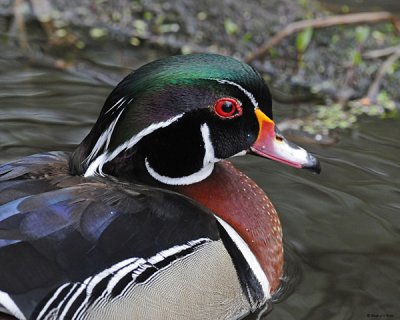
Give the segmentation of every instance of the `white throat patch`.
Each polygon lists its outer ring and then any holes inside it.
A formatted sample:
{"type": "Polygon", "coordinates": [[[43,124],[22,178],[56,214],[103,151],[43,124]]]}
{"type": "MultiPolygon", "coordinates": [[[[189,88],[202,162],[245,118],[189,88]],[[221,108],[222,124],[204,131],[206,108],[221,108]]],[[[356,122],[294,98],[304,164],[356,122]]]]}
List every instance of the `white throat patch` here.
{"type": "Polygon", "coordinates": [[[210,135],[210,131],[208,126],[205,122],[200,128],[204,144],[205,152],[203,163],[203,167],[198,171],[192,174],[183,177],[179,177],[175,178],[161,175],[154,170],[150,165],[146,157],[145,161],[145,165],[147,170],[152,177],[157,180],[163,183],[171,185],[187,185],[202,181],[209,176],[212,172],[214,167],[214,163],[220,160],[215,157],[214,150],[211,140],[210,135]]]}

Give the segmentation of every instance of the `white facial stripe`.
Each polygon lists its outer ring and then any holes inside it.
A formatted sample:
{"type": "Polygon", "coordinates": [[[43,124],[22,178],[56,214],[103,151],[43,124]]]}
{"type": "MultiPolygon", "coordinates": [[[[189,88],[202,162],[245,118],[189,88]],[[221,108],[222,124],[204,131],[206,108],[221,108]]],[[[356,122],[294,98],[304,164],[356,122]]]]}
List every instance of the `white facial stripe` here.
{"type": "Polygon", "coordinates": [[[270,290],[270,285],[268,280],[262,268],[257,259],[247,244],[239,234],[227,223],[223,220],[217,216],[215,216],[218,221],[228,234],[235,244],[239,250],[243,255],[252,271],[259,282],[261,286],[265,296],[264,302],[271,297],[270,290]]]}
{"type": "Polygon", "coordinates": [[[219,161],[220,159],[215,158],[214,149],[210,137],[210,131],[208,125],[204,123],[200,128],[204,144],[205,152],[203,163],[203,167],[198,171],[192,174],[187,176],[174,178],[166,176],[161,175],[154,170],[150,165],[146,157],[145,161],[145,165],[147,170],[152,177],[157,180],[163,183],[171,185],[186,185],[196,183],[201,181],[208,177],[212,172],[214,167],[214,163],[219,161]]]}
{"type": "Polygon", "coordinates": [[[91,152],[87,158],[85,160],[87,163],[95,156],[104,144],[107,138],[108,133],[109,134],[108,130],[109,128],[107,130],[103,132],[97,141],[91,152]]]}
{"type": "Polygon", "coordinates": [[[96,156],[100,149],[105,145],[104,149],[107,150],[110,141],[112,136],[112,134],[119,119],[123,111],[122,109],[114,121],[113,120],[109,127],[102,133],[100,137],[97,141],[95,145],[90,154],[85,161],[88,163],[95,156],[96,156]]]}
{"type": "Polygon", "coordinates": [[[220,83],[225,84],[229,84],[234,86],[240,89],[250,100],[255,108],[259,107],[258,106],[258,103],[252,93],[247,90],[238,84],[232,81],[221,79],[211,79],[209,80],[214,80],[220,83]]]}
{"type": "MultiPolygon", "coordinates": [[[[105,163],[105,161],[107,154],[105,153],[103,153],[94,160],[89,166],[84,175],[84,177],[87,177],[92,176],[96,174],[97,170],[100,166],[101,165],[105,163]]],[[[104,176],[101,172],[100,175],[104,176]]]]}
{"type": "Polygon", "coordinates": [[[116,118],[111,124],[109,128],[110,133],[108,135],[105,147],[105,149],[107,149],[109,145],[111,138],[112,134],[117,123],[123,111],[122,109],[116,118]]]}
{"type": "Polygon", "coordinates": [[[163,128],[168,126],[183,116],[183,114],[180,114],[163,122],[155,123],[144,129],[134,136],[132,137],[124,143],[117,147],[114,151],[110,152],[106,151],[96,158],[90,165],[86,171],[84,176],[87,177],[96,174],[96,172],[103,176],[102,167],[103,169],[104,164],[112,160],[116,157],[122,152],[131,148],[135,145],[145,136],[151,133],[160,128],[163,128]]]}
{"type": "Polygon", "coordinates": [[[125,97],[123,97],[119,99],[112,107],[108,109],[105,113],[106,114],[113,110],[115,108],[117,109],[123,105],[125,101],[125,97]]]}

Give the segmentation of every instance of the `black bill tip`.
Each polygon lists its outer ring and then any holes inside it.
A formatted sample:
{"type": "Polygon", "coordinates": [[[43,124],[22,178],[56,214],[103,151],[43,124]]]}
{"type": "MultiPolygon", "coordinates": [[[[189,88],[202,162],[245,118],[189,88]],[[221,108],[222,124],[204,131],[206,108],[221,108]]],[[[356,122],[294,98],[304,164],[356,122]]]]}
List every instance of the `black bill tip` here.
{"type": "Polygon", "coordinates": [[[316,157],[309,153],[307,161],[302,167],[304,169],[309,170],[314,173],[319,174],[320,174],[321,170],[321,166],[319,161],[316,157]]]}

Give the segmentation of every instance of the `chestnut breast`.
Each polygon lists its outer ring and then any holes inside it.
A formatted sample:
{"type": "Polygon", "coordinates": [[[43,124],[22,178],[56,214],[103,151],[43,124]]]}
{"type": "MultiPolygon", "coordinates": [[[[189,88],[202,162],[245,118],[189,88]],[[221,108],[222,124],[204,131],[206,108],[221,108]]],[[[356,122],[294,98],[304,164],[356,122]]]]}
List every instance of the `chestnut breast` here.
{"type": "Polygon", "coordinates": [[[251,179],[232,165],[229,161],[221,161],[216,164],[213,172],[209,177],[202,181],[191,185],[180,186],[173,188],[177,191],[193,199],[207,207],[219,217],[229,224],[242,237],[258,260],[270,283],[271,289],[271,293],[275,292],[279,287],[280,279],[283,273],[283,256],[282,233],[281,225],[276,210],[267,196],[261,188],[251,179]]]}

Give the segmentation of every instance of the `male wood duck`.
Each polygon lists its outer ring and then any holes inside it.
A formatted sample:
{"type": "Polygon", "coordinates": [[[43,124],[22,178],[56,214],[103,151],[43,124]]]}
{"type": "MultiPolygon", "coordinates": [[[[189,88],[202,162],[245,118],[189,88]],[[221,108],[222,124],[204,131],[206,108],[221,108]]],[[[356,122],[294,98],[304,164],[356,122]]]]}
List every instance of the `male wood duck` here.
{"type": "Polygon", "coordinates": [[[270,93],[260,74],[251,67],[232,58],[208,54],[169,57],[147,64],[123,79],[108,97],[94,127],[73,153],[55,152],[37,154],[0,166],[0,310],[20,319],[240,319],[259,310],[278,289],[283,272],[283,252],[281,226],[275,209],[263,191],[254,182],[225,159],[250,153],[291,165],[319,172],[320,167],[317,159],[303,149],[288,142],[275,127],[272,117],[270,93]]]}

